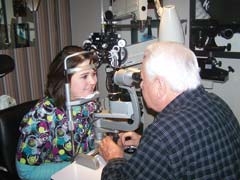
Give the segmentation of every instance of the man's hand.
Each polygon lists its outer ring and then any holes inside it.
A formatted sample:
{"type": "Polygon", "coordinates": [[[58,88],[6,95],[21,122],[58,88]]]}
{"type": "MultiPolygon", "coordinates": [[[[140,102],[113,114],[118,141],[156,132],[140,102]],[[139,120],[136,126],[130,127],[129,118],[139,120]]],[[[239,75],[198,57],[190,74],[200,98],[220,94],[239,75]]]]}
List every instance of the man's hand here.
{"type": "Polygon", "coordinates": [[[136,148],[139,144],[141,137],[141,135],[140,135],[135,132],[126,132],[124,133],[119,133],[119,137],[118,144],[123,147],[132,146],[136,146],[136,148]]]}
{"type": "Polygon", "coordinates": [[[101,156],[106,160],[104,161],[108,161],[115,158],[122,158],[124,157],[124,153],[121,147],[114,142],[110,136],[106,136],[99,144],[99,152],[101,156]]]}

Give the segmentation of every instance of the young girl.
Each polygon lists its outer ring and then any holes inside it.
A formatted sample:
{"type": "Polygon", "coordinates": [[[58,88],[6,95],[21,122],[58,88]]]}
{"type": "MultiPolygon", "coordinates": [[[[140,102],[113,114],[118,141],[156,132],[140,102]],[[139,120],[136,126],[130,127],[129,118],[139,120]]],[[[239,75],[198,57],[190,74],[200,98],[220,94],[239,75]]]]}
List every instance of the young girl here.
{"type": "MultiPolygon", "coordinates": [[[[93,127],[89,117],[95,110],[95,102],[90,102],[83,105],[73,106],[72,111],[72,117],[74,124],[73,137],[74,141],[74,145],[72,144],[71,133],[68,126],[68,119],[65,104],[65,83],[66,77],[64,71],[64,59],[68,56],[75,53],[84,51],[81,47],[75,46],[67,46],[60,52],[59,52],[50,65],[47,81],[45,95],[24,117],[19,128],[21,135],[18,144],[16,158],[16,166],[20,178],[26,180],[50,180],[52,175],[64,167],[70,164],[73,156],[73,146],[76,153],[86,153],[94,149],[94,140],[93,127]]],[[[94,92],[97,81],[95,65],[97,59],[89,52],[83,52],[82,54],[69,58],[67,62],[68,68],[77,68],[82,69],[68,76],[70,88],[71,101],[81,97],[85,97],[94,92]]]]}

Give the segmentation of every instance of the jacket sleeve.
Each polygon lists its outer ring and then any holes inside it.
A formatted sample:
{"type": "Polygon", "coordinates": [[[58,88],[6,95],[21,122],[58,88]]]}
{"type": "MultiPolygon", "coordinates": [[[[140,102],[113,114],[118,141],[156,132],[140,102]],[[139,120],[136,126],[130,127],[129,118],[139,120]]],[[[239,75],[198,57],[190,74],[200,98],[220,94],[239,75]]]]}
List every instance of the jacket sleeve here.
{"type": "Polygon", "coordinates": [[[118,158],[110,160],[107,164],[103,169],[101,177],[101,180],[127,180],[127,176],[124,171],[123,171],[121,167],[127,162],[127,160],[123,158],[118,158]]]}

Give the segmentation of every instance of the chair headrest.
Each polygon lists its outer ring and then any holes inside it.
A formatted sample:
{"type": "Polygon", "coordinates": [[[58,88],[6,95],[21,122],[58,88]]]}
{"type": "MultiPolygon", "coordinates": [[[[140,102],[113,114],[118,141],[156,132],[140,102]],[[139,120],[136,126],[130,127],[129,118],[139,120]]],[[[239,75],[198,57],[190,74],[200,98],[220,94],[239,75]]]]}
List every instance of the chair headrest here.
{"type": "Polygon", "coordinates": [[[3,77],[10,72],[14,70],[15,66],[14,59],[8,55],[2,54],[0,54],[0,78],[3,77]]]}

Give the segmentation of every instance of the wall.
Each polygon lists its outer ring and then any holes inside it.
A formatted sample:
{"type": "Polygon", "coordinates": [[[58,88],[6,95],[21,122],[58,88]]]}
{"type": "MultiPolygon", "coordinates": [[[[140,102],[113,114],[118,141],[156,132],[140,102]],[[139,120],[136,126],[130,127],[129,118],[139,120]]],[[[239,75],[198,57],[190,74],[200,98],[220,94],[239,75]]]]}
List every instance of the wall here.
{"type": "Polygon", "coordinates": [[[40,4],[39,8],[35,15],[36,21],[37,46],[33,47],[23,48],[19,48],[8,50],[1,50],[0,53],[10,55],[15,61],[15,70],[4,77],[0,79],[0,94],[6,94],[11,96],[15,98],[18,104],[19,103],[34,99],[37,99],[43,96],[44,92],[47,71],[50,63],[56,54],[60,49],[66,45],[70,45],[71,43],[70,13],[69,0],[42,0],[40,4]]]}
{"type": "Polygon", "coordinates": [[[83,41],[87,39],[92,32],[100,32],[101,28],[101,0],[88,0],[87,2],[84,0],[70,0],[71,21],[72,37],[72,43],[75,45],[82,45],[83,41]]]}

